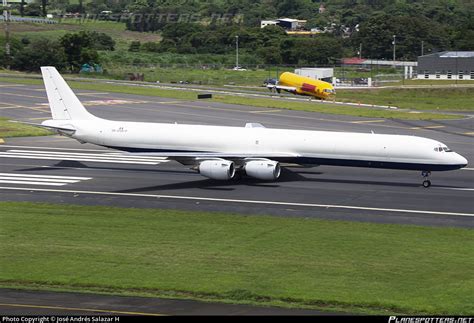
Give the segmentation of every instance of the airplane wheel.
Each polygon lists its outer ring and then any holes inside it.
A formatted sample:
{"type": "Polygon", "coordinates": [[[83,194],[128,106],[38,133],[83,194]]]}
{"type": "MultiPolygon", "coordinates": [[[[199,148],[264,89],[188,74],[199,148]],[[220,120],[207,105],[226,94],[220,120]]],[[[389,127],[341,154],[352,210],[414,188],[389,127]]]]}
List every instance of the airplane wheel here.
{"type": "Polygon", "coordinates": [[[430,180],[426,180],[424,181],[423,182],[423,187],[427,188],[431,186],[431,184],[430,180]]]}

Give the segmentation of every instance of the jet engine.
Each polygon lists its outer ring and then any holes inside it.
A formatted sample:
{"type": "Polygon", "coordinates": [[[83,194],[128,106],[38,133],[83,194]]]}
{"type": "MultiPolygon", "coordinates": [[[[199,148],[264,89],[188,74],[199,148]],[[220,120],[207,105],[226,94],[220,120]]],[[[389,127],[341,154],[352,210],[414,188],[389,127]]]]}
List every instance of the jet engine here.
{"type": "Polygon", "coordinates": [[[270,160],[262,159],[260,160],[253,160],[246,162],[244,167],[245,171],[248,176],[263,180],[275,180],[279,178],[281,172],[281,168],[278,162],[270,160]]]}
{"type": "Polygon", "coordinates": [[[200,174],[206,177],[217,180],[229,180],[233,178],[235,174],[235,170],[234,163],[231,161],[220,159],[214,160],[208,160],[202,161],[199,165],[198,169],[200,174]]]}

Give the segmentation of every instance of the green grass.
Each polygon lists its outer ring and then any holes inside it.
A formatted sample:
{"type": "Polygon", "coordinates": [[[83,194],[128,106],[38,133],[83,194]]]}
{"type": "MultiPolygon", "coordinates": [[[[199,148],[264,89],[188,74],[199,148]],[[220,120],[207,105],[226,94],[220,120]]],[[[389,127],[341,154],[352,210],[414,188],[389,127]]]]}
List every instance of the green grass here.
{"type": "Polygon", "coordinates": [[[0,273],[0,286],[100,292],[135,295],[188,298],[255,304],[270,304],[291,307],[308,307],[332,311],[345,311],[359,313],[459,314],[471,316],[474,311],[472,294],[474,287],[474,236],[472,230],[460,229],[374,224],[216,213],[43,204],[20,202],[0,202],[0,259],[2,266],[0,273]]]}
{"type": "MultiPolygon", "coordinates": [[[[328,103],[327,104],[306,102],[292,102],[283,100],[262,98],[251,98],[227,95],[215,95],[212,101],[231,104],[246,105],[265,108],[271,108],[286,109],[317,112],[339,115],[347,115],[371,118],[388,118],[410,120],[457,119],[458,115],[427,113],[412,113],[405,111],[400,111],[344,106],[338,106],[328,103]]],[[[138,95],[164,97],[186,100],[195,100],[198,92],[188,91],[180,91],[164,89],[132,86],[128,86],[100,83],[78,82],[70,81],[69,84],[75,89],[102,91],[121,93],[126,93],[138,95]]],[[[26,84],[42,84],[42,80],[0,77],[0,82],[8,82],[26,84]]]]}
{"type": "Polygon", "coordinates": [[[16,137],[39,136],[43,136],[52,134],[50,131],[32,126],[22,124],[18,123],[13,123],[8,121],[9,119],[0,116],[0,138],[16,137]]]}
{"type": "Polygon", "coordinates": [[[337,100],[351,102],[360,102],[372,104],[387,105],[396,106],[402,108],[421,110],[428,110],[435,111],[439,110],[454,111],[474,111],[474,87],[458,88],[451,87],[449,88],[437,88],[399,89],[381,89],[359,90],[337,90],[337,100]]]}
{"type": "MultiPolygon", "coordinates": [[[[102,51],[101,58],[104,67],[110,75],[117,79],[123,79],[128,73],[135,72],[144,73],[145,81],[154,82],[158,81],[166,83],[185,81],[196,84],[215,85],[221,86],[227,84],[233,84],[241,86],[248,86],[257,87],[262,85],[265,79],[270,78],[276,78],[277,73],[276,69],[272,70],[261,69],[242,71],[234,71],[230,69],[221,68],[211,69],[213,68],[205,69],[195,68],[199,63],[204,65],[207,60],[208,55],[181,55],[178,66],[189,65],[189,67],[160,68],[156,65],[165,64],[172,60],[176,61],[175,55],[142,52],[138,53],[132,53],[125,51],[108,52],[102,51]],[[151,67],[136,66],[130,66],[133,64],[147,64],[151,67]]],[[[229,56],[221,55],[214,59],[223,61],[216,63],[220,66],[225,63],[229,56]]],[[[280,73],[285,70],[279,70],[280,73]]],[[[229,67],[233,65],[228,64],[229,67]]]]}
{"type": "Polygon", "coordinates": [[[59,38],[68,32],[87,31],[94,31],[106,33],[114,39],[117,43],[117,48],[128,48],[128,43],[134,40],[138,40],[142,42],[153,41],[159,41],[162,37],[156,33],[143,33],[130,31],[126,30],[125,23],[108,21],[90,20],[63,19],[57,24],[42,24],[26,22],[17,23],[13,22],[10,25],[11,36],[19,38],[24,37],[31,39],[42,37],[47,37],[51,39],[57,39],[59,38]]]}

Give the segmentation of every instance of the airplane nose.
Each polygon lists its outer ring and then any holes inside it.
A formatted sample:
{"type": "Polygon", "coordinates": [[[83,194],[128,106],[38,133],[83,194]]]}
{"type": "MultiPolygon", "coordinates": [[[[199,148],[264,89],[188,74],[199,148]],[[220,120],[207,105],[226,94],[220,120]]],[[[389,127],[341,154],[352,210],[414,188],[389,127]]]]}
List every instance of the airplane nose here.
{"type": "Polygon", "coordinates": [[[456,164],[460,165],[460,168],[466,167],[468,163],[467,159],[462,156],[458,154],[455,155],[457,155],[456,158],[456,164]]]}

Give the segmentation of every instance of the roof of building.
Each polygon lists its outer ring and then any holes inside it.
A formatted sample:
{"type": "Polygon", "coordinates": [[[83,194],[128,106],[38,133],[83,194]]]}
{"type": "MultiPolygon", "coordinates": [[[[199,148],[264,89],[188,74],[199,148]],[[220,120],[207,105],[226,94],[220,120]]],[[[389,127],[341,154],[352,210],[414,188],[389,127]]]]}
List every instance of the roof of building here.
{"type": "Polygon", "coordinates": [[[298,19],[286,18],[281,18],[277,19],[279,21],[292,22],[296,22],[300,21],[298,19]]]}
{"type": "Polygon", "coordinates": [[[442,58],[473,58],[474,56],[474,51],[442,51],[444,52],[439,52],[431,54],[421,56],[419,57],[436,56],[442,58]]]}
{"type": "Polygon", "coordinates": [[[439,56],[442,57],[474,57],[474,51],[449,51],[439,56]]]}

